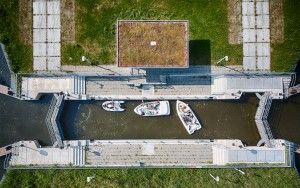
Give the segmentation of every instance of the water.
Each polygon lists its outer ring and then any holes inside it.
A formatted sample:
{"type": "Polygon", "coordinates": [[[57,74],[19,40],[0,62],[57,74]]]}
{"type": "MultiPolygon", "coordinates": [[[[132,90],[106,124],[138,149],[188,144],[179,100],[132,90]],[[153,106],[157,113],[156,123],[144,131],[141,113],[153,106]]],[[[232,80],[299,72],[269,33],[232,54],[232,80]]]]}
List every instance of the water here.
{"type": "MultiPolygon", "coordinates": [[[[22,140],[38,140],[41,144],[46,145],[50,145],[51,141],[49,136],[45,122],[45,119],[50,102],[51,97],[47,96],[41,98],[41,100],[32,102],[21,101],[4,95],[0,94],[0,147],[22,140]]],[[[0,157],[0,179],[4,172],[3,167],[4,157],[0,157]]]]}
{"type": "Polygon", "coordinates": [[[45,119],[48,109],[50,102],[51,97],[47,96],[42,97],[42,99],[38,101],[26,102],[28,101],[21,101],[4,95],[0,95],[0,125],[1,129],[0,134],[0,146],[7,145],[17,141],[24,140],[38,140],[41,144],[46,145],[52,144],[46,126],[45,119]]]}
{"type": "Polygon", "coordinates": [[[64,112],[61,118],[65,138],[68,139],[240,139],[248,145],[256,145],[259,140],[259,137],[255,123],[254,117],[258,103],[258,101],[254,95],[247,95],[240,101],[186,101],[191,107],[202,124],[202,129],[196,132],[192,135],[188,134],[177,116],[175,109],[175,101],[171,101],[171,115],[163,117],[144,117],[134,114],[133,109],[142,102],[141,101],[127,102],[125,104],[126,112],[108,112],[103,110],[101,106],[102,102],[98,101],[67,101],[65,104],[64,112]]]}
{"type": "MultiPolygon", "coordinates": [[[[142,117],[135,114],[132,110],[142,101],[126,102],[126,112],[117,113],[107,112],[102,109],[100,101],[66,101],[65,106],[61,120],[65,137],[67,139],[173,139],[177,138],[182,139],[239,139],[248,145],[256,145],[259,140],[259,136],[257,130],[254,120],[254,116],[258,105],[258,99],[253,95],[246,95],[239,101],[187,101],[197,116],[201,121],[203,128],[192,135],[188,135],[176,114],[175,109],[175,101],[171,101],[171,116],[163,117],[142,117]]],[[[22,101],[6,96],[0,94],[0,147],[21,140],[37,140],[43,145],[50,145],[51,143],[45,122],[47,111],[50,104],[51,97],[45,95],[40,101],[22,101]]],[[[299,134],[300,130],[300,94],[287,100],[281,101],[274,101],[271,110],[270,126],[275,138],[280,138],[289,140],[300,144],[300,138],[299,134]]],[[[0,177],[3,172],[3,168],[0,168],[0,177]]],[[[0,158],[1,167],[4,159],[0,158]]],[[[300,164],[300,158],[298,155],[297,160],[300,164]]]]}
{"type": "Polygon", "coordinates": [[[293,96],[286,100],[280,101],[282,100],[277,100],[273,101],[273,102],[270,114],[270,119],[269,121],[272,132],[275,138],[279,138],[284,139],[300,144],[300,94],[296,95],[298,96],[293,96]]]}

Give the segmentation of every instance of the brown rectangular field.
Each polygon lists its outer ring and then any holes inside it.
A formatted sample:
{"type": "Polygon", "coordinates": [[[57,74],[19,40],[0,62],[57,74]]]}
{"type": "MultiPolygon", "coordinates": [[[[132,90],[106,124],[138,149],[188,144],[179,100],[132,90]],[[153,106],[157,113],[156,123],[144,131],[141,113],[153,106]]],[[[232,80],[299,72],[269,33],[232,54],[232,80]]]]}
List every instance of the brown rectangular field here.
{"type": "Polygon", "coordinates": [[[188,67],[188,21],[135,21],[119,20],[117,23],[117,62],[119,67],[188,67]]]}

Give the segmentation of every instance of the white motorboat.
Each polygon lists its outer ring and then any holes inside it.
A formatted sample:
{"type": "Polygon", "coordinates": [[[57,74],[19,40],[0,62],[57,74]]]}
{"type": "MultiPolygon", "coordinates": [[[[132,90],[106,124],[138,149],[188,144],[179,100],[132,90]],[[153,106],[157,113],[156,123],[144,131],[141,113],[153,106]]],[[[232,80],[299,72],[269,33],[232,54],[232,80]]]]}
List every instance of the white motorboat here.
{"type": "Polygon", "coordinates": [[[185,128],[189,134],[192,134],[197,130],[201,129],[202,126],[197,118],[194,113],[188,105],[188,104],[185,103],[181,101],[177,100],[176,104],[176,108],[177,112],[178,115],[185,128]]]}
{"type": "Polygon", "coordinates": [[[122,103],[123,105],[124,101],[105,101],[102,105],[103,109],[107,111],[116,112],[124,111],[125,109],[124,110],[121,106],[122,103]]]}
{"type": "Polygon", "coordinates": [[[170,114],[170,108],[169,101],[155,101],[153,102],[146,102],[141,104],[134,109],[134,112],[139,115],[144,116],[165,116],[170,114]]]}

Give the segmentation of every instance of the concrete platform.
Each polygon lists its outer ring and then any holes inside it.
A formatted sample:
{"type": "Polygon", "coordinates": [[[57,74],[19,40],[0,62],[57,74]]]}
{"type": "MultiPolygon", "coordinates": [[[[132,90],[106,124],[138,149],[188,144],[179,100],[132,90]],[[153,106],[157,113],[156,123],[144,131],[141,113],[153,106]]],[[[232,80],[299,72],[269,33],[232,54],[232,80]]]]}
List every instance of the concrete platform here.
{"type": "Polygon", "coordinates": [[[128,166],[137,167],[143,166],[160,167],[170,167],[174,166],[181,167],[198,167],[212,163],[213,157],[212,148],[210,143],[206,141],[201,142],[185,140],[173,141],[175,140],[150,140],[141,141],[135,140],[133,141],[130,140],[126,141],[111,141],[111,143],[103,141],[96,142],[90,144],[89,149],[87,153],[86,159],[87,164],[94,166],[105,166],[110,167],[119,166],[130,167],[128,166]]]}
{"type": "Polygon", "coordinates": [[[38,99],[39,94],[46,93],[58,93],[62,92],[69,93],[73,93],[74,91],[74,79],[71,75],[67,77],[23,77],[22,80],[22,84],[21,93],[22,97],[21,98],[28,100],[34,100],[38,99]]]}
{"type": "Polygon", "coordinates": [[[240,140],[190,140],[172,139],[170,140],[96,140],[92,141],[88,140],[78,140],[64,141],[64,148],[46,147],[41,147],[37,142],[31,141],[21,141],[13,144],[12,154],[9,162],[10,168],[74,168],[78,167],[83,168],[130,167],[141,167],[150,168],[154,167],[161,168],[200,168],[253,167],[290,167],[293,165],[292,160],[292,146],[289,142],[282,140],[271,140],[274,146],[273,148],[252,146],[244,146],[240,140]]]}

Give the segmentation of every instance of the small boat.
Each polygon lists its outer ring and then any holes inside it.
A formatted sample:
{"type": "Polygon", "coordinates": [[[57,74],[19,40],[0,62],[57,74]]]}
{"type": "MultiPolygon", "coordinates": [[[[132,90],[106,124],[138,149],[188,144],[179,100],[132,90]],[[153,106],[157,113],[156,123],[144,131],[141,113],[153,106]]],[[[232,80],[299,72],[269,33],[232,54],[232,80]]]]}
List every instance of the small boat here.
{"type": "Polygon", "coordinates": [[[125,109],[124,110],[121,106],[122,103],[123,105],[124,101],[105,101],[102,105],[103,109],[107,111],[116,112],[124,111],[125,109]]]}
{"type": "Polygon", "coordinates": [[[141,104],[134,109],[134,112],[139,115],[144,116],[165,116],[170,114],[170,110],[169,101],[155,101],[153,102],[146,102],[141,104]]]}
{"type": "Polygon", "coordinates": [[[197,130],[201,129],[202,126],[197,118],[194,113],[188,105],[188,104],[185,103],[181,101],[177,100],[176,104],[176,108],[177,112],[178,115],[185,128],[189,134],[192,134],[197,130]]]}

